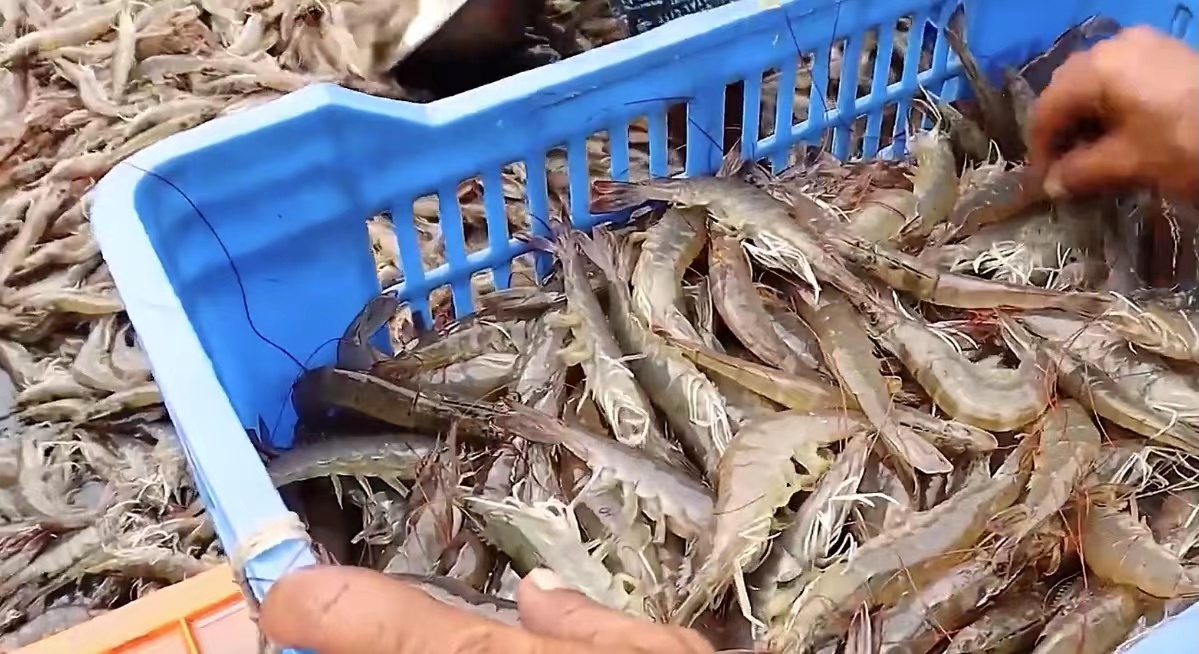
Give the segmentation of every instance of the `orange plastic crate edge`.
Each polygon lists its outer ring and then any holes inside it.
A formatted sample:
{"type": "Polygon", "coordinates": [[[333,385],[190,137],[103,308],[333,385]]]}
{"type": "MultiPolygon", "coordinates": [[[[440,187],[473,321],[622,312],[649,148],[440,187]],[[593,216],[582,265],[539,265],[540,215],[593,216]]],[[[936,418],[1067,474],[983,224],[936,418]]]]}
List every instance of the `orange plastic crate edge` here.
{"type": "MultiPolygon", "coordinates": [[[[107,654],[128,651],[139,643],[174,632],[187,644],[187,651],[197,654],[201,651],[196,643],[193,623],[244,601],[240,589],[234,581],[231,570],[226,564],[197,576],[156,591],[136,601],[18,650],[13,654],[107,654]]],[[[249,621],[248,612],[243,611],[243,618],[249,621]]]]}

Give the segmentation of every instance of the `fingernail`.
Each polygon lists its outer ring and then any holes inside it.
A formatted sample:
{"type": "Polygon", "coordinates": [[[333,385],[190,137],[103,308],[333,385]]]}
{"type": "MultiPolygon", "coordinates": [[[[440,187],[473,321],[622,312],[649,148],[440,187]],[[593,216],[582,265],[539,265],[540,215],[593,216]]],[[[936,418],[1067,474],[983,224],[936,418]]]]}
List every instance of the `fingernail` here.
{"type": "Polygon", "coordinates": [[[555,573],[548,569],[542,568],[538,568],[529,572],[526,578],[535,586],[539,589],[545,591],[550,591],[569,588],[564,581],[555,573]]]}
{"type": "Polygon", "coordinates": [[[1058,175],[1051,171],[1046,177],[1043,183],[1044,190],[1049,197],[1053,199],[1063,198],[1068,194],[1058,175]]]}

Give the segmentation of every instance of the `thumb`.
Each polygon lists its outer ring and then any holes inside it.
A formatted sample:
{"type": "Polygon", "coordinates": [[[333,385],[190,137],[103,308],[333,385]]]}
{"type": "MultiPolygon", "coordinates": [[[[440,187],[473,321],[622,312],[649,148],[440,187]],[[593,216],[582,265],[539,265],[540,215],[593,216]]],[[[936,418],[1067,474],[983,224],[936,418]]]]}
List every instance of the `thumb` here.
{"type": "Polygon", "coordinates": [[[1046,174],[1044,185],[1047,194],[1054,198],[1102,190],[1108,187],[1122,187],[1136,181],[1139,175],[1141,162],[1136,148],[1121,133],[1111,133],[1097,141],[1076,147],[1068,152],[1050,166],[1046,174]]]}
{"type": "Polygon", "coordinates": [[[551,570],[537,569],[529,573],[519,586],[517,598],[522,626],[530,632],[554,638],[578,642],[605,648],[614,648],[621,652],[651,652],[657,654],[712,654],[714,650],[706,640],[693,630],[656,624],[603,606],[570,588],[551,570]]]}

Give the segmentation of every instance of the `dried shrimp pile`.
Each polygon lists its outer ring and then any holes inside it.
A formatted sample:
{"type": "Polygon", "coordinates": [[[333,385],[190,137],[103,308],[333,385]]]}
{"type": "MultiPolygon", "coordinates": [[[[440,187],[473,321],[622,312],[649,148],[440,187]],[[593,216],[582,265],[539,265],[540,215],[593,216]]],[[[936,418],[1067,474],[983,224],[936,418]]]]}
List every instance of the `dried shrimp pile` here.
{"type": "Polygon", "coordinates": [[[949,32],[977,96],[977,113],[930,98],[923,108],[939,119],[909,139],[913,162],[844,163],[823,159],[774,175],[729,161],[717,177],[591,183],[592,212],[635,210],[628,225],[581,232],[556,221],[550,238],[528,237],[556,265],[544,282],[480,295],[477,314],[421,334],[385,357],[367,339],[401,307],[387,294],[371,302],[344,335],[338,365],[306,372],[294,387],[300,445],[270,460],[267,468],[328,559],[381,569],[497,619],[513,620],[515,582],[534,567],[549,567],[573,587],[606,606],[657,621],[696,626],[718,647],[777,652],[1107,652],[1199,598],[1199,375],[1199,307],[1192,296],[1141,289],[1118,227],[1164,202],[1144,195],[1051,202],[1034,173],[1020,164],[1031,86],[1013,70],[1000,90],[980,78],[957,32],[949,32]]]}
{"type": "MultiPolygon", "coordinates": [[[[410,17],[397,2],[266,2],[231,0],[164,0],[160,2],[36,0],[0,3],[0,287],[0,531],[0,649],[33,641],[217,563],[221,559],[161,405],[160,396],[87,223],[84,195],[96,180],[134,152],[205,121],[261,104],[314,82],[327,81],[380,96],[425,101],[435,98],[424,90],[403,88],[387,75],[388,56],[410,17]]],[[[621,37],[605,7],[573,22],[580,51],[621,37]]],[[[553,20],[568,21],[577,7],[556,6],[553,20]]]]}

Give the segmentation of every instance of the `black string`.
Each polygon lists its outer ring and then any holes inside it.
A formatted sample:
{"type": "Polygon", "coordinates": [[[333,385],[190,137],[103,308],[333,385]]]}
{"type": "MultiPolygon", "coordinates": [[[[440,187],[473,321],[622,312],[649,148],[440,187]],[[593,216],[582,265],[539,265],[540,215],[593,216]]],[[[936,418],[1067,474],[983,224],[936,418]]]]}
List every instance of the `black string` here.
{"type": "Polygon", "coordinates": [[[128,161],[122,161],[119,165],[126,165],[169,186],[183,198],[199,218],[216,241],[232,272],[240,295],[244,316],[252,332],[262,341],[281,353],[299,369],[288,391],[287,396],[279,408],[273,422],[268,426],[260,415],[256,430],[267,432],[262,434],[256,434],[254,428],[247,428],[247,435],[259,450],[269,454],[273,448],[268,446],[271,440],[271,434],[276,431],[288,404],[294,400],[294,384],[304,373],[309,371],[308,363],[325,347],[340,340],[340,335],[321,342],[302,361],[285,348],[266,335],[254,322],[244,280],[234,258],[213,224],[181,187],[165,176],[152,170],[148,170],[128,161]]]}
{"type": "Polygon", "coordinates": [[[255,325],[251,312],[244,282],[235,260],[215,228],[209,220],[185,192],[176,184],[165,176],[154,171],[143,168],[128,161],[122,161],[121,163],[163,182],[173,189],[185,200],[200,219],[217,242],[235,278],[241,296],[243,312],[250,328],[258,338],[284,355],[301,370],[307,370],[302,362],[293,355],[286,349],[268,337],[255,325]]]}

